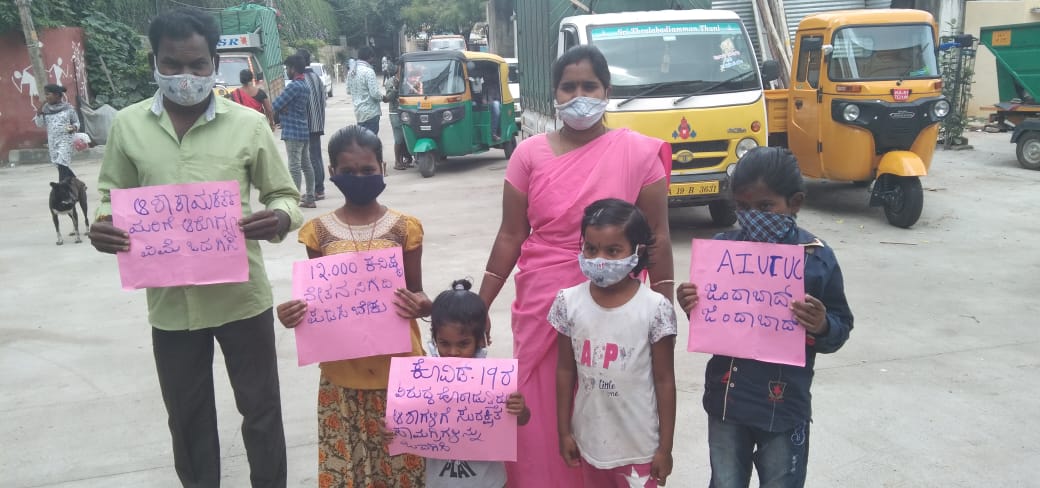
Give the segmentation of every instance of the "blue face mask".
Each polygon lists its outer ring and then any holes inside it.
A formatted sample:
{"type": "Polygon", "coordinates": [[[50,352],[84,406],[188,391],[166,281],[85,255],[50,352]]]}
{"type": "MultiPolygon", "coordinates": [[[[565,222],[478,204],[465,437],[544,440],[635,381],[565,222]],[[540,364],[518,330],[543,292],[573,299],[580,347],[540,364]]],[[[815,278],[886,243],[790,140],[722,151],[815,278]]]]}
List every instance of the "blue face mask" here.
{"type": "Polygon", "coordinates": [[[736,210],[737,219],[742,229],[751,241],[773,243],[781,243],[796,226],[795,218],[790,215],[754,210],[736,210]]]}
{"type": "Polygon", "coordinates": [[[344,195],[348,201],[356,205],[361,206],[368,204],[375,200],[382,192],[386,186],[382,174],[378,174],[366,176],[357,176],[346,173],[333,175],[330,179],[344,195]]]}

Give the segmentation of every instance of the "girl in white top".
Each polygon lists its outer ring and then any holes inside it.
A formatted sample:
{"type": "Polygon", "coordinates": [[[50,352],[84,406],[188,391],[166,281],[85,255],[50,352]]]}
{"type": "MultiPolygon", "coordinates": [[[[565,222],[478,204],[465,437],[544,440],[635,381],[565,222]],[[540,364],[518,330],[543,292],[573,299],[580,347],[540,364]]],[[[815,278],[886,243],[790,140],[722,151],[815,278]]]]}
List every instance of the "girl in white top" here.
{"type": "MultiPolygon", "coordinates": [[[[467,280],[457,280],[452,283],[452,289],[440,293],[433,303],[431,317],[431,328],[432,342],[426,346],[432,357],[443,357],[486,358],[486,335],[487,309],[481,298],[470,290],[472,284],[467,280]]],[[[426,458],[426,488],[502,488],[507,484],[504,462],[482,461],[449,460],[426,458]]],[[[517,392],[507,397],[506,412],[516,417],[519,425],[526,425],[531,415],[521,394],[517,392]]]]}
{"type": "Polygon", "coordinates": [[[560,291],[551,307],[548,320],[558,332],[557,407],[560,454],[568,464],[583,469],[584,487],[618,488],[663,486],[672,469],[672,447],[676,407],[673,359],[676,328],[675,312],[670,300],[643,285],[637,277],[649,264],[653,233],[644,216],[634,205],[618,199],[603,199],[585,208],[581,231],[581,250],[578,260],[583,273],[590,281],[560,291]]]}

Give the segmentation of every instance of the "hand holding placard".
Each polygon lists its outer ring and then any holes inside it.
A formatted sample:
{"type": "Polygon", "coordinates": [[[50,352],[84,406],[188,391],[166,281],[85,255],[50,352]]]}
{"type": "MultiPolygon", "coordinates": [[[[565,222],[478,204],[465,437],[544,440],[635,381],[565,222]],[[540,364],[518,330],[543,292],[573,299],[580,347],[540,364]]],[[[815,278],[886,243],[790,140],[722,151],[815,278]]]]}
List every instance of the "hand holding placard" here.
{"type": "Polygon", "coordinates": [[[698,300],[690,315],[690,333],[687,350],[801,366],[805,365],[805,332],[791,309],[792,302],[804,300],[804,250],[801,246],[738,241],[694,239],[692,246],[691,280],[696,286],[698,300]]]}
{"type": "Polygon", "coordinates": [[[248,280],[249,268],[244,236],[238,225],[242,215],[238,181],[224,181],[154,186],[111,190],[112,225],[129,233],[130,249],[116,254],[123,288],[128,289],[244,282],[248,280]]]}
{"type": "Polygon", "coordinates": [[[304,365],[316,362],[341,360],[380,355],[411,352],[409,321],[395,313],[393,302],[396,290],[405,287],[402,251],[400,247],[335,254],[318,258],[294,262],[292,298],[306,302],[307,308],[303,319],[295,329],[299,365],[304,365]]]}
{"type": "Polygon", "coordinates": [[[395,434],[389,448],[391,455],[411,453],[430,458],[478,461],[516,461],[517,417],[505,412],[510,395],[517,391],[517,359],[413,357],[395,357],[391,359],[386,418],[387,428],[395,434]]]}

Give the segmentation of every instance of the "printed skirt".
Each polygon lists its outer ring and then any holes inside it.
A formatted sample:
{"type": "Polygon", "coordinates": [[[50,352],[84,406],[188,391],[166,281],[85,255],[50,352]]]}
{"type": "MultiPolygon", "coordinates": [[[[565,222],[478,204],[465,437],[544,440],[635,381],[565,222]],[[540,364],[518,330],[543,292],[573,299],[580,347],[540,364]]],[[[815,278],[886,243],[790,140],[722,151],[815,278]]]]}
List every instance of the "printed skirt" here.
{"type": "Polygon", "coordinates": [[[319,450],[318,484],[320,488],[344,487],[349,488],[420,488],[425,486],[425,461],[422,457],[411,455],[390,456],[382,438],[381,429],[385,415],[387,394],[385,390],[360,390],[341,387],[331,383],[322,375],[318,392],[319,450]]]}

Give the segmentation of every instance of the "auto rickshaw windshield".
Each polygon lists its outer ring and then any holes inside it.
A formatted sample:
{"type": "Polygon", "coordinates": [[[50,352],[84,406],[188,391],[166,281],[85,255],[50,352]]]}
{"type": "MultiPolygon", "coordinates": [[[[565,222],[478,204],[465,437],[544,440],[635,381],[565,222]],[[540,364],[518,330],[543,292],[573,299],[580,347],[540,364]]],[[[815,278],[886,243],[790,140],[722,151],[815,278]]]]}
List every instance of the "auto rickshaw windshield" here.
{"type": "Polygon", "coordinates": [[[633,96],[653,88],[653,96],[678,96],[693,93],[720,93],[761,88],[752,50],[747,46],[746,37],[739,21],[715,21],[708,22],[627,24],[623,25],[590,27],[589,34],[592,43],[602,51],[610,66],[612,95],[620,97],[633,96]]]}
{"type": "Polygon", "coordinates": [[[420,96],[456,95],[465,92],[465,82],[462,64],[456,60],[446,59],[444,60],[412,61],[405,63],[400,91],[400,96],[420,96]]]}
{"type": "Polygon", "coordinates": [[[891,26],[856,26],[843,28],[836,31],[833,37],[833,51],[830,57],[828,72],[829,79],[837,81],[862,80],[898,80],[918,78],[934,78],[939,76],[932,27],[928,25],[893,25],[891,26]]]}

